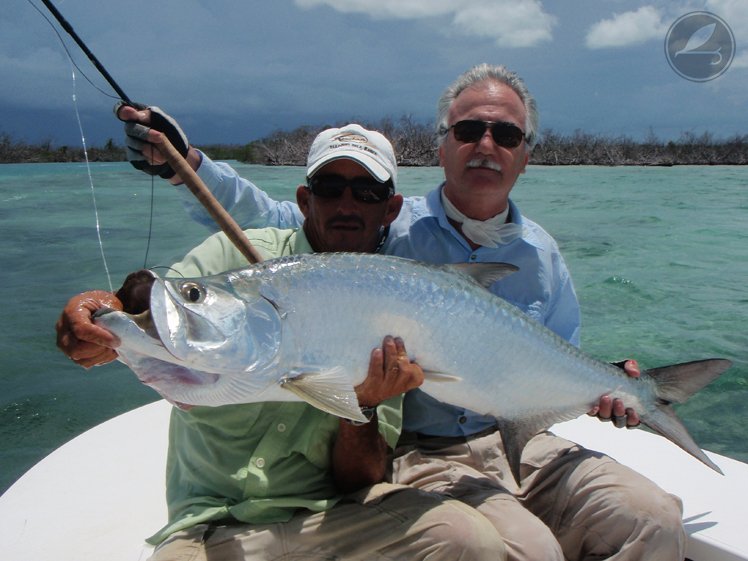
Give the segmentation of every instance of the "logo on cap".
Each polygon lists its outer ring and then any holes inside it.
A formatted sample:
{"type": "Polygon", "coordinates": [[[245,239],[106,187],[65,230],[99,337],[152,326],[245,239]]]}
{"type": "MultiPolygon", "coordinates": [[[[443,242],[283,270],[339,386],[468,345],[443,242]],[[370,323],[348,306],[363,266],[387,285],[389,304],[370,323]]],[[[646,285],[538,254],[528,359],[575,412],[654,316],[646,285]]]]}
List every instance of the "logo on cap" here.
{"type": "Polygon", "coordinates": [[[722,19],[712,13],[700,11],[686,14],[675,21],[668,31],[665,42],[665,53],[670,66],[682,77],[692,81],[703,82],[716,78],[725,72],[732,62],[735,51],[735,41],[731,29],[722,19]]]}
{"type": "Polygon", "coordinates": [[[333,138],[334,141],[342,142],[363,143],[368,143],[368,138],[362,135],[354,133],[341,133],[333,138]]]}

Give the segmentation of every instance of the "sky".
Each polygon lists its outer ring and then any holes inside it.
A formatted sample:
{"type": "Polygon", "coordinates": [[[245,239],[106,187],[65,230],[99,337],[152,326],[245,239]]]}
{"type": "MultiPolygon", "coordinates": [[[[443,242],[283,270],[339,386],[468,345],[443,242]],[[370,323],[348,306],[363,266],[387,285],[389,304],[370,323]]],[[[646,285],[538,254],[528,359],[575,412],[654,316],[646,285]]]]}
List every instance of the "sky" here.
{"type": "MultiPolygon", "coordinates": [[[[178,120],[193,144],[246,143],[279,130],[408,116],[421,123],[432,122],[438,96],[460,74],[478,63],[504,64],[524,78],[539,104],[541,128],[572,135],[576,130],[613,137],[677,139],[681,134],[711,132],[717,139],[748,134],[748,0],[130,0],[127,4],[110,0],[53,0],[55,5],[131,100],[160,107],[178,120]],[[664,51],[668,29],[678,18],[692,11],[708,11],[722,18],[732,30],[736,42],[735,57],[727,71],[713,81],[697,82],[684,79],[671,68],[664,51]]],[[[0,132],[16,140],[80,146],[79,116],[87,145],[98,145],[111,138],[122,144],[122,129],[111,113],[114,92],[56,21],[55,25],[80,70],[73,67],[56,33],[39,12],[51,17],[40,0],[8,0],[0,20],[0,132]]]]}

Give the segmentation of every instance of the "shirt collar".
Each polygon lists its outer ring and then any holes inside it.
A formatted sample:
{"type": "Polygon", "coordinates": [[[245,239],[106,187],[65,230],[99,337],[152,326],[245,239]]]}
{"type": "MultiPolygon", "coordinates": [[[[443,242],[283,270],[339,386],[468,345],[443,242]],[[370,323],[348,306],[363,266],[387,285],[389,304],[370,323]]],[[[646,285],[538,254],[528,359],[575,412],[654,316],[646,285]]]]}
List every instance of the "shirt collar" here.
{"type": "Polygon", "coordinates": [[[306,237],[302,227],[300,227],[290,236],[289,241],[293,255],[301,254],[314,253],[314,251],[306,237]]]}
{"type": "MultiPolygon", "coordinates": [[[[441,192],[446,182],[443,182],[438,188],[433,190],[427,195],[426,200],[430,213],[435,217],[442,228],[453,233],[460,241],[464,246],[469,247],[468,243],[449,221],[447,217],[441,201],[441,192]]],[[[516,224],[523,226],[522,235],[520,239],[515,241],[523,242],[529,244],[538,249],[543,249],[543,244],[537,237],[533,229],[529,228],[524,219],[518,207],[510,198],[508,202],[509,206],[509,221],[516,224]]]]}

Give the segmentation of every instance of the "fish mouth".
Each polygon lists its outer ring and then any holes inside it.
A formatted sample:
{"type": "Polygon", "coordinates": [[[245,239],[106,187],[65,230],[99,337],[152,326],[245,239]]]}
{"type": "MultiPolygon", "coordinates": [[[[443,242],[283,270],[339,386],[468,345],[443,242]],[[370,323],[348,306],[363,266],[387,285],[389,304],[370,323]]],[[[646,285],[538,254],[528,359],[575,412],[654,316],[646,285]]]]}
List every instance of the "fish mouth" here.
{"type": "Polygon", "coordinates": [[[119,311],[115,309],[110,307],[104,307],[94,311],[92,315],[92,319],[96,319],[103,316],[107,315],[107,314],[116,312],[119,311]]]}
{"type": "MultiPolygon", "coordinates": [[[[160,338],[155,326],[150,310],[146,310],[137,315],[127,314],[127,315],[143,332],[152,338],[160,341],[160,338]]],[[[119,310],[108,307],[97,309],[92,315],[92,319],[94,320],[105,317],[106,315],[114,313],[124,313],[119,310]]]]}
{"type": "Polygon", "coordinates": [[[151,337],[160,341],[160,337],[153,320],[150,310],[147,310],[139,314],[131,316],[133,321],[135,322],[142,331],[151,337]]]}
{"type": "Polygon", "coordinates": [[[152,388],[168,400],[172,401],[169,396],[179,396],[183,402],[194,402],[194,396],[190,397],[190,392],[200,391],[200,388],[214,386],[219,380],[219,374],[199,370],[184,362],[170,352],[161,339],[156,328],[150,309],[134,316],[111,308],[101,308],[92,315],[95,322],[115,335],[123,342],[117,349],[119,360],[131,368],[141,382],[152,388]]]}

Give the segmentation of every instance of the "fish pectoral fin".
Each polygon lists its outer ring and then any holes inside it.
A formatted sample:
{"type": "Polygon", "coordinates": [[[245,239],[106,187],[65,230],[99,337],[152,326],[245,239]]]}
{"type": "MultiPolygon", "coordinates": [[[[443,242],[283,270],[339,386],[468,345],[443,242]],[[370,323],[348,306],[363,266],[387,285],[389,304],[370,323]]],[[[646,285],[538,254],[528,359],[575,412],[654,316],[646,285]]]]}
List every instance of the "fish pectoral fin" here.
{"type": "Polygon", "coordinates": [[[518,267],[512,264],[500,262],[492,262],[490,263],[460,263],[447,265],[452,269],[471,278],[477,283],[487,289],[494,283],[513,273],[519,271],[518,267]]]}
{"type": "Polygon", "coordinates": [[[326,370],[312,371],[291,371],[280,383],[282,388],[292,392],[305,402],[321,410],[336,416],[360,422],[368,422],[366,418],[361,412],[355,391],[348,377],[341,366],[326,370]]]}
{"type": "Polygon", "coordinates": [[[462,377],[443,372],[430,370],[424,370],[424,376],[425,380],[432,382],[460,382],[464,379],[462,377]]]}

